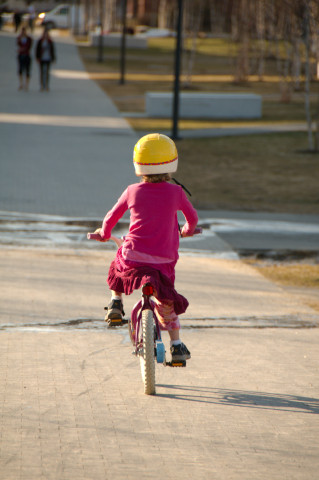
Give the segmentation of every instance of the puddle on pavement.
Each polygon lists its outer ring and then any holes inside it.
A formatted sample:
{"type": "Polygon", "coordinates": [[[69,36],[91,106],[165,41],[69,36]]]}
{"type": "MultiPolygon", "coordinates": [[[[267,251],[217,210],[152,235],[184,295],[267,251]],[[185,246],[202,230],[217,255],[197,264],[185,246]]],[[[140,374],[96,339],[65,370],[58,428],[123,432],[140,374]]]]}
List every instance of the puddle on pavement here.
{"type": "MultiPolygon", "coordinates": [[[[102,243],[87,240],[87,232],[94,232],[97,228],[101,227],[101,219],[87,218],[69,218],[56,216],[42,215],[17,214],[4,212],[0,212],[0,247],[34,247],[61,248],[102,249],[115,250],[116,246],[113,242],[107,243],[102,243]]],[[[114,229],[114,234],[119,237],[126,235],[128,231],[129,220],[121,220],[114,229]]]]}
{"type": "MultiPolygon", "coordinates": [[[[87,240],[87,232],[94,232],[97,228],[101,227],[102,218],[73,218],[51,215],[28,214],[11,212],[0,211],[0,248],[11,247],[63,248],[101,250],[115,250],[117,248],[113,242],[103,243],[87,240]]],[[[224,249],[219,246],[216,249],[216,241],[220,243],[222,240],[216,240],[216,235],[205,223],[202,235],[198,235],[191,238],[181,240],[181,245],[180,254],[193,256],[197,255],[236,260],[240,257],[230,247],[224,249]],[[210,239],[209,244],[205,241],[210,239]]],[[[129,219],[121,219],[113,229],[113,234],[118,237],[124,236],[128,233],[129,225],[129,219]]]]}
{"type": "MultiPolygon", "coordinates": [[[[17,212],[10,212],[0,211],[0,248],[13,247],[68,248],[74,249],[107,250],[116,250],[114,242],[102,243],[87,240],[87,233],[92,232],[101,226],[102,218],[75,218],[53,215],[29,214],[17,212]]],[[[203,228],[203,234],[181,240],[180,249],[180,255],[198,255],[216,258],[235,260],[242,256],[255,256],[261,252],[250,251],[237,252],[217,234],[225,232],[244,232],[248,234],[259,233],[268,234],[269,232],[286,235],[295,234],[319,234],[319,224],[313,224],[292,222],[270,221],[244,220],[206,218],[200,220],[198,225],[203,228]]],[[[113,231],[116,236],[120,237],[127,234],[129,226],[129,219],[124,217],[115,227],[113,231]]],[[[263,258],[277,258],[282,260],[291,256],[293,252],[262,251],[263,258]]]]}
{"type": "MultiPolygon", "coordinates": [[[[302,316],[286,316],[264,317],[235,317],[191,319],[181,319],[181,329],[202,329],[225,328],[243,328],[256,329],[275,328],[298,329],[310,329],[319,327],[319,315],[306,315],[302,316]]],[[[47,332],[78,330],[104,331],[107,333],[114,333],[125,334],[127,331],[127,325],[119,327],[107,328],[106,324],[103,319],[96,319],[80,318],[66,321],[58,321],[54,323],[43,322],[22,324],[0,324],[0,331],[12,332],[16,331],[23,332],[47,332]]]]}

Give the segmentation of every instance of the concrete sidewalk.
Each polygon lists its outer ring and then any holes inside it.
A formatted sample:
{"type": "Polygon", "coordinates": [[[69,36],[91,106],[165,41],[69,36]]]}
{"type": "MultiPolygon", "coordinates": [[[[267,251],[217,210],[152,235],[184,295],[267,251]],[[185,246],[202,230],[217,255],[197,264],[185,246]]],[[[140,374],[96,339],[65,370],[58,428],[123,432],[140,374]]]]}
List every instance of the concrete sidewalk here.
{"type": "MultiPolygon", "coordinates": [[[[103,216],[113,205],[127,185],[135,181],[132,159],[133,148],[137,138],[128,123],[120,117],[116,108],[95,82],[88,80],[61,79],[51,76],[51,92],[39,92],[37,66],[34,60],[29,92],[18,91],[15,38],[11,35],[0,34],[0,68],[1,72],[0,89],[0,134],[2,162],[0,168],[0,210],[63,215],[103,216]]],[[[57,65],[60,70],[69,69],[84,70],[75,47],[70,41],[63,43],[56,40],[57,65]]]]}
{"type": "MultiPolygon", "coordinates": [[[[0,370],[1,480],[76,479],[108,480],[163,478],[256,480],[316,479],[319,466],[318,447],[319,392],[317,378],[319,328],[318,315],[295,296],[289,295],[240,262],[181,258],[177,273],[177,288],[189,298],[191,306],[182,322],[181,337],[193,354],[185,369],[156,368],[157,395],[149,398],[142,393],[142,383],[138,360],[131,355],[132,349],[125,326],[110,332],[101,320],[108,295],[105,280],[108,264],[114,253],[105,252],[17,249],[0,249],[0,261],[3,283],[0,290],[1,313],[0,370]]],[[[127,313],[138,297],[136,293],[124,303],[127,313]]]]}
{"type": "MultiPolygon", "coordinates": [[[[177,289],[189,299],[190,307],[182,318],[181,337],[193,354],[186,369],[156,368],[157,396],[149,397],[143,395],[139,361],[131,355],[132,347],[125,327],[110,331],[105,328],[103,307],[109,302],[109,292],[104,279],[114,253],[104,248],[83,250],[79,247],[88,225],[78,226],[71,217],[87,217],[88,222],[102,217],[129,183],[133,182],[132,150],[136,137],[95,82],[53,77],[51,93],[39,94],[34,74],[29,93],[16,91],[14,36],[0,35],[1,58],[0,111],[1,162],[0,183],[1,234],[0,245],[0,480],[71,480],[175,479],[230,480],[317,479],[319,464],[318,416],[319,411],[318,366],[319,318],[307,299],[271,283],[240,261],[221,260],[205,257],[181,257],[177,269],[177,289]],[[10,247],[11,238],[16,239],[18,247],[10,247]]],[[[83,70],[74,45],[68,43],[57,43],[59,69],[83,70]]],[[[207,238],[197,242],[209,248],[225,248],[225,242],[212,234],[212,244],[207,238]]],[[[136,292],[124,301],[127,316],[140,294],[136,292]]],[[[316,228],[318,222],[307,217],[300,229],[316,228]]],[[[240,228],[239,223],[231,222],[223,228],[240,228]]],[[[238,221],[255,220],[239,213],[238,221]]],[[[207,219],[206,212],[200,212],[201,220],[207,219]]],[[[224,218],[234,220],[230,212],[224,218]]],[[[275,218],[262,217],[266,222],[275,218]]]]}

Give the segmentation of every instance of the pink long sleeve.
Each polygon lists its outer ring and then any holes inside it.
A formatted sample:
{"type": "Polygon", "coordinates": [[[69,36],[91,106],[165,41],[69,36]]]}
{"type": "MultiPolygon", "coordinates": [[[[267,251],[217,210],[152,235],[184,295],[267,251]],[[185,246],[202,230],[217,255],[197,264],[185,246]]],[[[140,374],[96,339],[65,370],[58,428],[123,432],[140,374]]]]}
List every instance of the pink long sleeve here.
{"type": "Polygon", "coordinates": [[[118,200],[118,201],[110,211],[108,212],[103,221],[102,228],[100,234],[104,239],[109,239],[111,235],[112,230],[116,224],[122,217],[128,209],[127,198],[127,194],[128,190],[126,189],[118,200]]]}
{"type": "Polygon", "coordinates": [[[192,205],[189,201],[184,191],[182,189],[182,206],[181,210],[185,217],[186,221],[185,225],[184,225],[182,230],[185,235],[192,235],[197,225],[198,221],[198,216],[196,211],[192,205]]]}
{"type": "Polygon", "coordinates": [[[123,257],[129,260],[150,263],[167,263],[178,260],[179,235],[177,216],[177,211],[182,211],[186,219],[186,223],[183,229],[184,233],[191,235],[196,227],[198,219],[196,211],[188,200],[181,187],[165,182],[159,183],[142,183],[130,185],[104,219],[101,231],[101,236],[106,239],[110,238],[112,229],[125,212],[130,208],[130,227],[122,248],[123,257]]]}

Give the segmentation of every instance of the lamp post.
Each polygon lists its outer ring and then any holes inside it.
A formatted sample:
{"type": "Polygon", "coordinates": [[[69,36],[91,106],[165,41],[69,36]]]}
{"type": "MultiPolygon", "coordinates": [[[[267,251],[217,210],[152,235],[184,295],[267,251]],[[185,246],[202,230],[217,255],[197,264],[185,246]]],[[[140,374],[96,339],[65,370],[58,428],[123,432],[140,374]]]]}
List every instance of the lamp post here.
{"type": "Polygon", "coordinates": [[[127,4],[127,0],[122,0],[122,37],[121,46],[120,67],[120,79],[119,83],[124,85],[125,81],[125,59],[126,47],[125,43],[126,37],[126,18],[127,4]]]}
{"type": "Polygon", "coordinates": [[[179,106],[180,70],[181,39],[182,23],[183,4],[183,0],[178,0],[178,12],[177,35],[175,55],[175,75],[174,88],[173,111],[173,118],[172,135],[172,139],[178,139],[178,128],[179,106]]]}
{"type": "Polygon", "coordinates": [[[98,56],[97,60],[98,62],[102,62],[103,60],[103,29],[104,11],[103,7],[104,1],[102,0],[100,0],[99,4],[99,8],[100,26],[100,31],[98,49],[98,56]]]}

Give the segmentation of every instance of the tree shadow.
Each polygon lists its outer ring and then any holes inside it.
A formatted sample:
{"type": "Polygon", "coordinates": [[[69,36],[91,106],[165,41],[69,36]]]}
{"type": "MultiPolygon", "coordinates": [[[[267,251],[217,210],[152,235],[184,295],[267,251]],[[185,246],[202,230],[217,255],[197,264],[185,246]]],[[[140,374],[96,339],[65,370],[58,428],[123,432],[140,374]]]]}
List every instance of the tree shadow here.
{"type": "Polygon", "coordinates": [[[308,397],[289,395],[283,394],[234,390],[195,386],[156,384],[157,390],[156,397],[170,398],[172,399],[220,405],[273,410],[289,410],[289,412],[298,412],[315,414],[319,414],[319,399],[308,397]],[[160,387],[174,391],[171,393],[162,393],[159,391],[160,387]]]}

